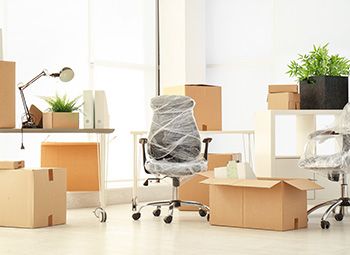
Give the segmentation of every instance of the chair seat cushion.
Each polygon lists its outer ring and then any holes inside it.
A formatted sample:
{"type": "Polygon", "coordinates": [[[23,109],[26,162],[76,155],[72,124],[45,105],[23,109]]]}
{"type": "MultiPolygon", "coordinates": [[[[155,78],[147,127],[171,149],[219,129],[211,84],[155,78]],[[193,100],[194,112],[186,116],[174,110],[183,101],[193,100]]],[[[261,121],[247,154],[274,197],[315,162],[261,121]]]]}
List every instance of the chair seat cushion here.
{"type": "Polygon", "coordinates": [[[330,169],[342,169],[348,166],[347,153],[341,152],[342,153],[338,153],[330,155],[319,155],[306,158],[299,161],[299,167],[309,169],[319,170],[330,169]]]}
{"type": "Polygon", "coordinates": [[[207,161],[202,158],[191,161],[183,162],[169,162],[163,159],[161,160],[150,159],[145,163],[145,167],[150,173],[155,174],[159,174],[174,177],[176,177],[192,175],[199,172],[206,171],[207,169],[207,161]]]}

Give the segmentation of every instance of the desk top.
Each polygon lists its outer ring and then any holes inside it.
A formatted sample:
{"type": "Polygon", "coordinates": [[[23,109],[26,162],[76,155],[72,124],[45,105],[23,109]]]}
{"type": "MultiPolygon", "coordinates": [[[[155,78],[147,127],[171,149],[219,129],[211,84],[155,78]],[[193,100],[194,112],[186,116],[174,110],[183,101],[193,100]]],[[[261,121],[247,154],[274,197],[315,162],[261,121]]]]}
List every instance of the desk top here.
{"type": "MultiPolygon", "coordinates": [[[[24,130],[23,128],[23,133],[86,133],[105,134],[109,134],[114,132],[114,129],[107,128],[99,129],[59,129],[55,128],[51,129],[33,128],[25,128],[24,130]]],[[[17,128],[12,128],[14,129],[0,129],[0,133],[21,133],[21,129],[17,128]]]]}

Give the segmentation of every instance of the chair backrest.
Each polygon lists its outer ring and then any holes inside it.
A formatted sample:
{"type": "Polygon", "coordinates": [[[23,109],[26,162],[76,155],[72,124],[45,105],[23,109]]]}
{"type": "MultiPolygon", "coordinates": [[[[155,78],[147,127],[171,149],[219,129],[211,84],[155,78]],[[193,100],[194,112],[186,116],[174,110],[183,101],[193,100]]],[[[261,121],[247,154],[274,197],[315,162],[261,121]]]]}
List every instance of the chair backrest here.
{"type": "Polygon", "coordinates": [[[158,160],[165,159],[170,162],[184,162],[194,160],[199,156],[201,149],[201,144],[199,132],[193,115],[193,109],[195,104],[194,100],[186,96],[168,95],[153,97],[151,101],[151,106],[153,110],[153,117],[148,139],[148,153],[151,158],[158,160]]]}

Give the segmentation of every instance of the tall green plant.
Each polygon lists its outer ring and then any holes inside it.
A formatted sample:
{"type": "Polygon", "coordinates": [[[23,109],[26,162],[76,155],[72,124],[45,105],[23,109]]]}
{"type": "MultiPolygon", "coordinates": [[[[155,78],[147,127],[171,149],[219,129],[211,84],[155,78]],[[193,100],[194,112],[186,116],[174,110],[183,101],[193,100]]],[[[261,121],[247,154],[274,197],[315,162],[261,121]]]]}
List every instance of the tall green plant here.
{"type": "Polygon", "coordinates": [[[78,100],[82,97],[80,96],[76,97],[72,99],[68,99],[67,95],[61,96],[60,97],[57,93],[55,96],[51,97],[43,97],[41,98],[47,102],[49,106],[48,111],[55,112],[71,112],[79,110],[79,108],[84,104],[78,104],[78,100]]]}
{"type": "Polygon", "coordinates": [[[350,60],[344,57],[340,57],[338,54],[334,55],[329,55],[328,48],[328,43],[323,46],[317,46],[313,45],[313,50],[306,54],[305,55],[299,54],[297,60],[292,60],[288,66],[289,70],[287,72],[290,77],[294,77],[301,81],[308,80],[306,81],[312,82],[310,77],[315,76],[348,76],[350,68],[350,60]]]}

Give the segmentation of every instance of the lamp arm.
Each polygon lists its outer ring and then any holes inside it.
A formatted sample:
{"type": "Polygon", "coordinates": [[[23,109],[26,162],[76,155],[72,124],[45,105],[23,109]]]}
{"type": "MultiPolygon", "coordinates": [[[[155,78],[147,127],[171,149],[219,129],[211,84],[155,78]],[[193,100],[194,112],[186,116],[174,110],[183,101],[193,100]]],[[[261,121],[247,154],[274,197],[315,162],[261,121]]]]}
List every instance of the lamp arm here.
{"type": "Polygon", "coordinates": [[[49,75],[47,71],[48,70],[44,70],[36,76],[31,80],[25,84],[17,87],[22,91],[25,89],[37,80],[43,76],[45,76],[49,75]]]}
{"type": "Polygon", "coordinates": [[[26,119],[27,122],[31,122],[33,121],[31,116],[27,105],[26,102],[24,95],[23,90],[20,89],[20,94],[21,98],[25,113],[26,119]]]}
{"type": "Polygon", "coordinates": [[[24,92],[25,89],[37,80],[43,76],[45,76],[49,75],[47,71],[45,70],[44,70],[24,85],[18,85],[18,90],[19,88],[21,98],[25,113],[25,120],[26,121],[22,122],[22,128],[23,126],[28,127],[34,127],[34,121],[30,113],[25,99],[24,92]]]}

